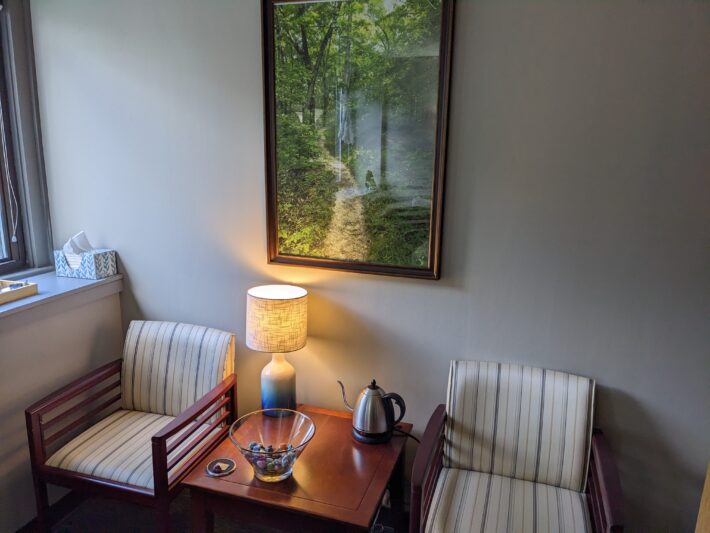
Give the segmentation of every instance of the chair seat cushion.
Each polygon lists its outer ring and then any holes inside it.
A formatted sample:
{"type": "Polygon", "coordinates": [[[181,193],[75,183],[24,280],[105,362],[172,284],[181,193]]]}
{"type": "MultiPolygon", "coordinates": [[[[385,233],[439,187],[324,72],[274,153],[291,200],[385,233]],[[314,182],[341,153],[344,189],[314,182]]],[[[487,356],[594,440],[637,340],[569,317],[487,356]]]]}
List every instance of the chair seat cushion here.
{"type": "Polygon", "coordinates": [[[491,532],[531,533],[536,532],[571,532],[582,533],[591,531],[585,495],[574,491],[553,486],[468,470],[443,468],[438,480],[427,520],[426,531],[434,533],[491,532]]]}
{"type": "MultiPolygon", "coordinates": [[[[45,465],[144,488],[153,489],[152,436],[172,421],[175,417],[131,410],[120,410],[103,419],[99,422],[74,438],[52,455],[45,465]]],[[[179,454],[199,432],[199,429],[170,455],[179,454]]],[[[177,469],[195,453],[191,453],[178,463],[177,469]]],[[[181,433],[172,438],[177,438],[181,433]]]]}

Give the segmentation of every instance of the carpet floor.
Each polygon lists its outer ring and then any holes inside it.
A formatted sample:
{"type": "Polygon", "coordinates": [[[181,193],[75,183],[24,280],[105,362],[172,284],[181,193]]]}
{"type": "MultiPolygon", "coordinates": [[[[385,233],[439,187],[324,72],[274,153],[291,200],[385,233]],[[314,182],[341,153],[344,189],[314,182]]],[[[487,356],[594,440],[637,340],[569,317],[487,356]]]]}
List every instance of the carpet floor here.
{"type": "MultiPolygon", "coordinates": [[[[100,498],[91,498],[84,501],[66,517],[52,527],[52,533],[149,533],[154,531],[153,513],[150,509],[124,502],[100,498]]],[[[172,502],[170,510],[172,528],[175,533],[190,533],[190,501],[188,492],[184,491],[172,502]]],[[[215,533],[240,533],[244,532],[265,533],[274,533],[278,530],[261,528],[252,526],[244,527],[217,516],[215,520],[215,533]]]]}
{"type": "MultiPolygon", "coordinates": [[[[52,527],[52,533],[149,533],[154,531],[152,510],[125,502],[100,498],[91,498],[84,501],[69,514],[52,527]]],[[[185,489],[172,503],[170,509],[172,531],[176,533],[187,533],[191,531],[190,504],[189,492],[185,489]]],[[[259,527],[254,525],[244,526],[222,517],[215,516],[215,533],[281,533],[282,530],[259,527]]],[[[376,532],[393,532],[391,521],[386,509],[381,510],[379,523],[372,530],[376,532]]]]}

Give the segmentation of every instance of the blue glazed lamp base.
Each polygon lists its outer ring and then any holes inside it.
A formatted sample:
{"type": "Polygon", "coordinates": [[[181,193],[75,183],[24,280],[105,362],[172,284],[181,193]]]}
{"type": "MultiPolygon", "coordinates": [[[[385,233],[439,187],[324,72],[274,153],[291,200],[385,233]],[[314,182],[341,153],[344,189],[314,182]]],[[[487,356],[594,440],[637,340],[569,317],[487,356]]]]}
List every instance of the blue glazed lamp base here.
{"type": "Polygon", "coordinates": [[[262,409],[272,409],[279,408],[296,410],[295,374],[295,370],[291,364],[287,362],[283,353],[273,353],[271,362],[266,365],[261,373],[261,397],[262,409]]]}

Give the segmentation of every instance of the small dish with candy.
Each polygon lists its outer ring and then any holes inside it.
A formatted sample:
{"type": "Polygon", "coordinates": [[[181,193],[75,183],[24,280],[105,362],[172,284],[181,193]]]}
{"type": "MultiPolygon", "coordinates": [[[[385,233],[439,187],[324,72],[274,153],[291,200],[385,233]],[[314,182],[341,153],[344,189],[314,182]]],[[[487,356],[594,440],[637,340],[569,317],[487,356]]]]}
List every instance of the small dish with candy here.
{"type": "Polygon", "coordinates": [[[300,412],[286,409],[267,409],[250,413],[235,421],[230,428],[229,437],[252,467],[257,478],[267,482],[275,482],[284,480],[291,476],[294,464],[315,434],[315,425],[309,417],[300,412]]]}

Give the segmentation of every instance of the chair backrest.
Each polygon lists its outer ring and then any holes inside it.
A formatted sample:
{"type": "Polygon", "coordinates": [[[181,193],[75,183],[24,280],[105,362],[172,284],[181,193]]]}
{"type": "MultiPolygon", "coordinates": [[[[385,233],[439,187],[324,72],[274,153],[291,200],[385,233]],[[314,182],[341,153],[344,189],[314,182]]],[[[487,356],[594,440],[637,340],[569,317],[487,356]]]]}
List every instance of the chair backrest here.
{"type": "Polygon", "coordinates": [[[445,466],[489,473],[581,491],[585,485],[589,457],[595,384],[593,380],[566,373],[519,365],[472,361],[451,361],[447,399],[447,421],[444,460],[445,466]]]}
{"type": "Polygon", "coordinates": [[[206,327],[171,322],[149,321],[132,321],[129,326],[124,347],[122,373],[122,403],[124,408],[172,416],[176,416],[234,372],[234,336],[230,333],[206,327]]]}

